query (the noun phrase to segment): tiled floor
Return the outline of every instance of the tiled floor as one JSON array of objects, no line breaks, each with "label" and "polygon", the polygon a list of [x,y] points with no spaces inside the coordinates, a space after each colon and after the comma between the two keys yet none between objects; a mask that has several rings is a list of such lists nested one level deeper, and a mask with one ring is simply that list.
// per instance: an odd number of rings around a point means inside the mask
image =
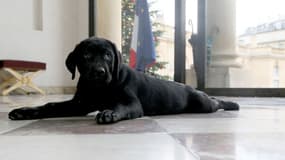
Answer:
[{"label": "tiled floor", "polygon": [[51,101],[58,101],[70,99],[71,95],[59,95],[39,96],[34,95],[30,96],[14,96],[0,97],[0,160],[82,160],[96,159],[105,160],[194,160],[198,159],[207,160],[285,160],[285,98],[221,98],[233,100],[241,104],[241,110],[228,112],[222,111],[211,114],[186,114],[166,116],[144,117],[139,119],[124,121],[110,125],[98,125],[94,120],[94,116],[65,118],[60,118],[26,121],[11,121],[7,119],[7,112],[16,107],[39,105]]}]

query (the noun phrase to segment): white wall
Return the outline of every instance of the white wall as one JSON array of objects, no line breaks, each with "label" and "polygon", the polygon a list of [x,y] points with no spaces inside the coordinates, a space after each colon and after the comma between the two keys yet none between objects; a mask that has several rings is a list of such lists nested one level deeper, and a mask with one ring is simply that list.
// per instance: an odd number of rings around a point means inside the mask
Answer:
[{"label": "white wall", "polygon": [[49,87],[74,86],[77,82],[71,80],[71,76],[65,66],[65,59],[69,52],[73,50],[74,46],[80,41],[88,36],[88,0],[0,0],[0,59],[15,59],[37,61],[41,61],[47,63],[47,70],[37,78],[34,82],[40,86]]}]

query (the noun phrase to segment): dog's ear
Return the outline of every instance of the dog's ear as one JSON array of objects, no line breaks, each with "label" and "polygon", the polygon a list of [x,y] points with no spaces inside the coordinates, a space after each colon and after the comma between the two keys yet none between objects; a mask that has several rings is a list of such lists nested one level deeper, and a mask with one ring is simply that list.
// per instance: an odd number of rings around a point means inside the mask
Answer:
[{"label": "dog's ear", "polygon": [[76,45],[75,49],[69,54],[65,62],[67,68],[72,75],[72,81],[75,77],[76,69],[79,51],[80,50],[80,46],[82,46],[81,41],[81,43]]},{"label": "dog's ear", "polygon": [[72,81],[75,77],[76,67],[76,54],[74,51],[70,53],[67,58],[65,62],[67,68],[72,75]]},{"label": "dog's ear", "polygon": [[114,64],[113,77],[114,75],[117,79],[118,78],[121,64],[122,64],[122,56],[120,52],[117,48],[116,46],[113,42],[109,41],[107,41],[111,44],[114,55]]},{"label": "dog's ear", "polygon": [[66,65],[67,69],[71,72],[72,76],[72,81],[75,77],[76,69],[76,67],[78,64],[78,59],[80,55],[80,54],[84,52],[84,49],[86,49],[86,46],[90,43],[90,39],[87,39],[83,41],[82,40],[79,44],[78,43],[74,49],[68,56],[65,63],[66,63]]}]

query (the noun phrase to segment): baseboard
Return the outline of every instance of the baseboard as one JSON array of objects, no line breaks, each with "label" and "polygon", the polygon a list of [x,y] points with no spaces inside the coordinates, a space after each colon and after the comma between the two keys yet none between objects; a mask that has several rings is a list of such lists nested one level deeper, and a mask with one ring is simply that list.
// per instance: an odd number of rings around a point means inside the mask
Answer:
[{"label": "baseboard", "polygon": [[58,94],[74,94],[76,91],[76,87],[39,87],[44,90],[47,95]]},{"label": "baseboard", "polygon": [[[71,86],[69,87],[38,87],[41,88],[43,91],[44,89],[45,94],[47,95],[64,94],[74,94],[76,91],[76,87]],[[25,88],[25,90],[21,89],[17,89],[9,93],[9,95],[26,95],[35,94],[39,94],[39,93],[29,88]]]}]

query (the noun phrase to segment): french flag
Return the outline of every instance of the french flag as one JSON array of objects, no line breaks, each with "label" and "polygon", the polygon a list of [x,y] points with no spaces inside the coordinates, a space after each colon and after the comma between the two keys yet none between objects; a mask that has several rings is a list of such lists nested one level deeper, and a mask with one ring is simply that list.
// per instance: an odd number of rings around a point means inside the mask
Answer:
[{"label": "french flag", "polygon": [[135,9],[134,25],[131,43],[130,56],[129,66],[139,71],[144,72],[146,68],[150,66],[155,63],[156,59],[156,57],[153,33],[152,32],[150,19],[147,1],[145,0],[136,0]]}]

